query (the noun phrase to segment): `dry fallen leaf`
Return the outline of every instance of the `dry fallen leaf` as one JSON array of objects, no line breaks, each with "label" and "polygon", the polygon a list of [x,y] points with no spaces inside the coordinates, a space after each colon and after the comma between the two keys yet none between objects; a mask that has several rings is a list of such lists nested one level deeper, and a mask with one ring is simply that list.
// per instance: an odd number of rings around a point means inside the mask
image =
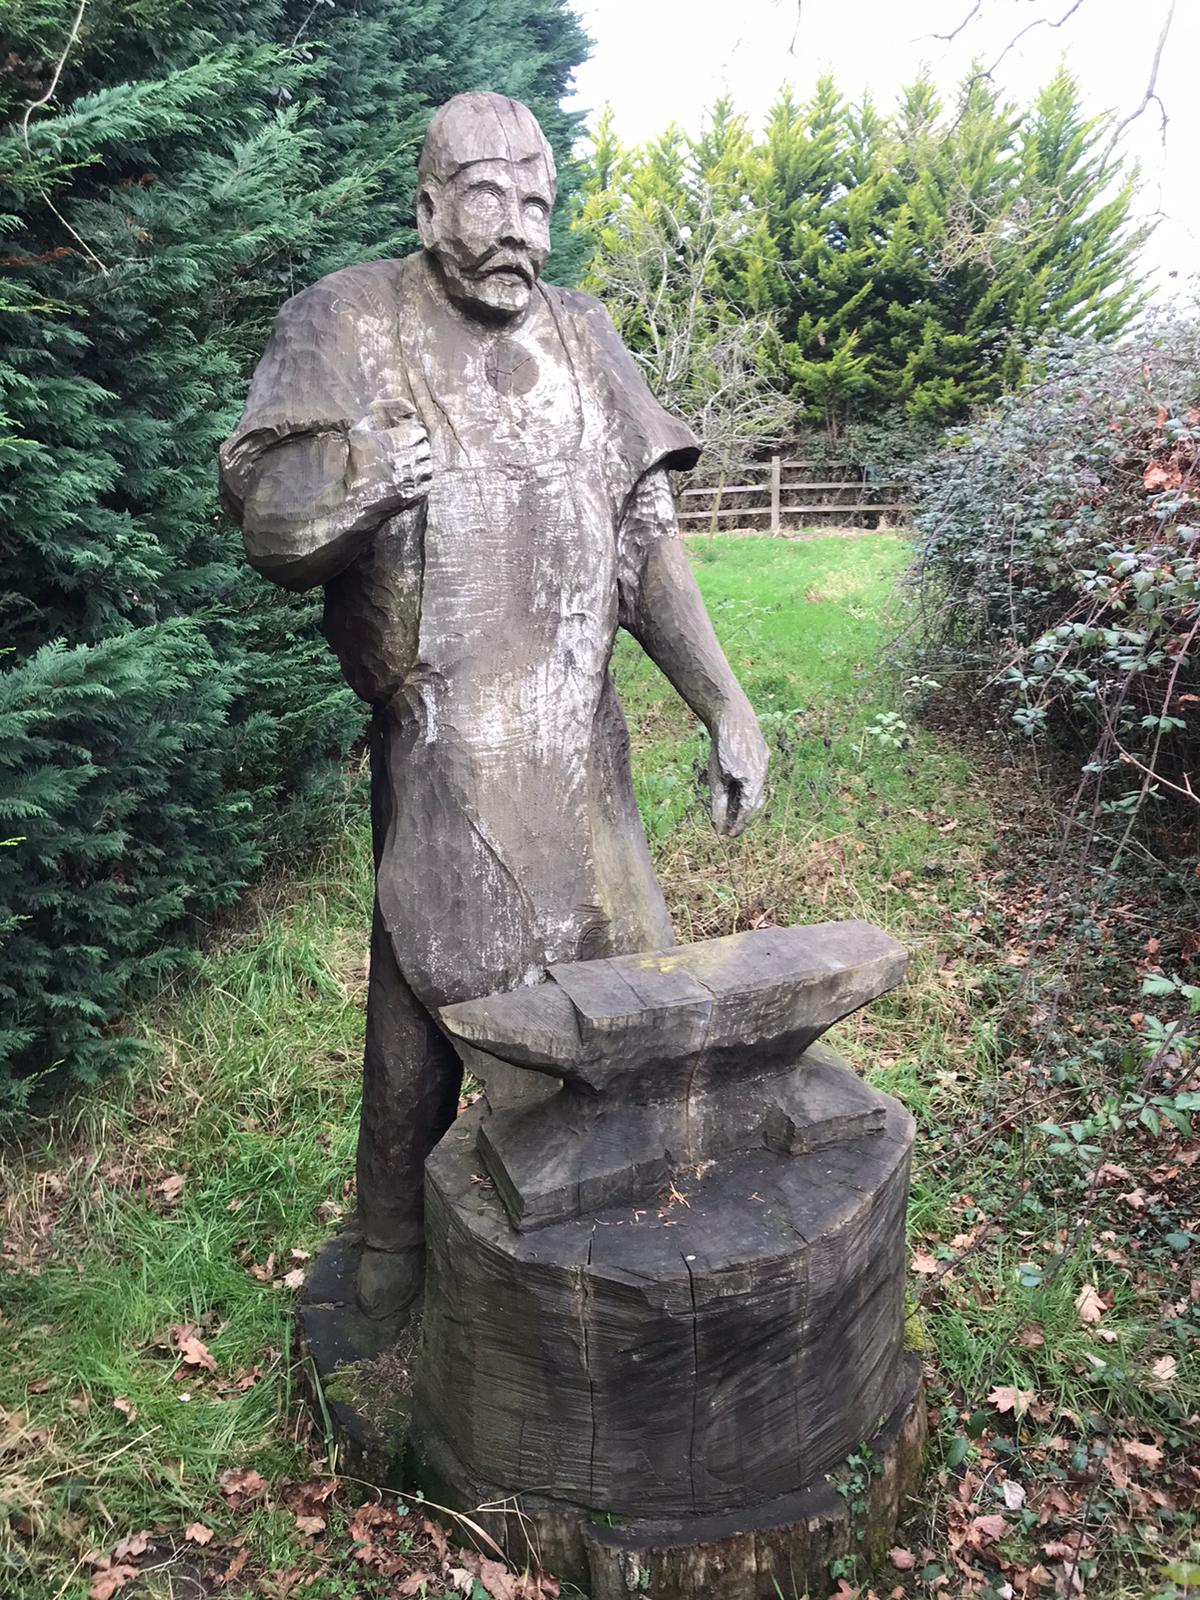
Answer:
[{"label": "dry fallen leaf", "polygon": [[1045,1343],[1044,1335],[1041,1330],[1030,1325],[1023,1329],[1018,1337],[1018,1344],[1025,1348],[1036,1348],[1043,1347]]},{"label": "dry fallen leaf", "polygon": [[517,1580],[515,1575],[499,1562],[481,1556],[480,1562],[479,1579],[481,1585],[494,1600],[517,1600]]},{"label": "dry fallen leaf", "polygon": [[431,1582],[433,1574],[425,1571],[417,1571],[412,1574],[401,1583],[396,1591],[398,1597],[411,1597],[419,1594],[422,1586]]},{"label": "dry fallen leaf", "polygon": [[197,1338],[195,1325],[175,1326],[172,1330],[175,1349],[179,1352],[183,1364],[216,1374],[217,1366],[207,1347]]},{"label": "dry fallen leaf", "polygon": [[325,1531],[326,1527],[326,1521],[324,1517],[314,1514],[297,1514],[294,1519],[296,1529],[303,1535],[314,1537]]},{"label": "dry fallen leaf", "polygon": [[187,1526],[184,1532],[184,1538],[188,1541],[201,1546],[209,1544],[213,1537],[213,1531],[204,1524],[197,1521]]},{"label": "dry fallen leaf", "polygon": [[184,1174],[176,1174],[169,1177],[155,1185],[155,1190],[167,1203],[172,1205],[179,1202],[186,1180]]},{"label": "dry fallen leaf", "polygon": [[1007,1529],[1007,1524],[1003,1516],[998,1514],[976,1516],[971,1522],[971,1530],[977,1541],[987,1543],[993,1542],[1003,1537]]},{"label": "dry fallen leaf", "polygon": [[266,1481],[259,1472],[253,1469],[227,1469],[218,1474],[218,1483],[223,1493],[235,1510],[247,1499],[252,1498],[264,1492],[267,1487]]},{"label": "dry fallen leaf", "polygon": [[423,1522],[423,1530],[433,1543],[440,1559],[446,1559],[448,1552],[448,1542],[445,1532],[439,1524],[426,1518]]},{"label": "dry fallen leaf", "polygon": [[297,1267],[288,1272],[278,1281],[279,1285],[290,1290],[295,1290],[302,1287],[305,1279],[305,1273],[303,1268]]},{"label": "dry fallen leaf", "polygon": [[108,1558],[104,1558],[88,1590],[91,1600],[109,1600],[121,1588],[139,1575],[138,1568],[127,1564],[113,1564]]},{"label": "dry fallen leaf", "polygon": [[894,1567],[901,1571],[910,1570],[916,1565],[916,1558],[913,1553],[903,1548],[897,1547],[889,1551],[888,1557]]},{"label": "dry fallen leaf", "polygon": [[1156,1382],[1155,1386],[1164,1386],[1170,1383],[1177,1377],[1177,1362],[1175,1357],[1166,1355],[1153,1362],[1151,1370]]},{"label": "dry fallen leaf", "polygon": [[1084,1284],[1074,1302],[1080,1320],[1085,1324],[1094,1324],[1099,1322],[1106,1308],[1095,1286],[1090,1284]]},{"label": "dry fallen leaf", "polygon": [[939,1264],[932,1254],[918,1248],[913,1251],[912,1260],[912,1272],[919,1274],[935,1274],[939,1269]]},{"label": "dry fallen leaf", "polygon": [[1001,1413],[1011,1412],[1017,1420],[1024,1415],[1035,1395],[1034,1390],[1020,1390],[1013,1386],[995,1386],[986,1398]]},{"label": "dry fallen leaf", "polygon": [[250,1269],[251,1274],[256,1280],[265,1282],[270,1280],[274,1275],[276,1257],[274,1251],[270,1251],[265,1264],[251,1264]]},{"label": "dry fallen leaf", "polygon": [[144,1554],[149,1547],[151,1536],[150,1530],[146,1529],[128,1535],[117,1544],[113,1552],[113,1560],[119,1562]]},{"label": "dry fallen leaf", "polygon": [[130,1422],[135,1421],[138,1414],[137,1407],[124,1397],[118,1397],[113,1400],[113,1407],[126,1416]]},{"label": "dry fallen leaf", "polygon": [[1019,1510],[1024,1506],[1026,1498],[1026,1491],[1019,1483],[1012,1479],[1006,1479],[1001,1486],[1002,1497],[1006,1506],[1010,1510]]},{"label": "dry fallen leaf", "polygon": [[218,1581],[223,1585],[227,1585],[238,1577],[248,1560],[250,1552],[244,1546],[237,1551]]},{"label": "dry fallen leaf", "polygon": [[1050,1559],[1059,1559],[1073,1562],[1079,1559],[1081,1552],[1081,1541],[1077,1539],[1072,1541],[1064,1540],[1056,1540],[1045,1543],[1042,1547],[1043,1553]]},{"label": "dry fallen leaf", "polygon": [[1163,1451],[1156,1445],[1130,1439],[1122,1441],[1121,1448],[1125,1455],[1140,1461],[1153,1468],[1160,1466],[1163,1460]]}]

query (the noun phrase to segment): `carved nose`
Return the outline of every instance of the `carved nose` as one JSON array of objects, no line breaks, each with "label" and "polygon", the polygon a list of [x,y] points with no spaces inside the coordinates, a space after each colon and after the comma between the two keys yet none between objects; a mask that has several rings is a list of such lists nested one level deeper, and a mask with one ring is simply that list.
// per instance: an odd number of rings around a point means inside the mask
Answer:
[{"label": "carved nose", "polygon": [[507,200],[501,240],[503,244],[524,248],[527,244],[526,231],[524,227],[522,208],[516,195],[510,195]]}]

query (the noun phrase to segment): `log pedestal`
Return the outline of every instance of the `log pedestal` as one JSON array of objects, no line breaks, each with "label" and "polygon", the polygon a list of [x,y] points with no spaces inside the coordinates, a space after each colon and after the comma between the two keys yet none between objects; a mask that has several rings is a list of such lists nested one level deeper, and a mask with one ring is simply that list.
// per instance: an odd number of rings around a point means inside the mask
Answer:
[{"label": "log pedestal", "polygon": [[902,1106],[868,1086],[816,1038],[831,1023],[900,981],[904,951],[867,924],[754,932],[670,951],[552,968],[548,985],[446,1009],[442,1019],[486,1081],[495,1058],[561,1081],[513,1100],[512,1066],[489,1082],[487,1099],[453,1128],[426,1165],[428,1280],[410,1441],[434,1498],[481,1517],[517,1563],[532,1558],[600,1600],[641,1593],[659,1600],[773,1600],[828,1591],[835,1557],[886,1549],[920,1463],[924,1422],[917,1364],[904,1353],[904,1227],[914,1123]]},{"label": "log pedestal", "polygon": [[[900,980],[904,952],[867,924],[750,933],[665,952],[552,968],[547,985],[446,1009],[442,1020],[488,1088],[484,1099],[456,1122],[426,1164],[427,1275],[420,1349],[402,1371],[415,1370],[406,1466],[433,1502],[467,1513],[520,1565],[533,1560],[598,1600],[814,1600],[836,1588],[831,1562],[887,1552],[905,1501],[919,1483],[925,1424],[918,1363],[904,1348],[905,1215],[914,1127],[902,1105],[868,1086],[816,1037],[833,1022]],[[332,1305],[317,1344],[348,1324]],[[396,1460],[396,1440],[385,1423],[374,1444]],[[309,1347],[323,1310],[308,1310]]]},{"label": "log pedestal", "polygon": [[881,1131],[794,1157],[755,1151],[705,1173],[679,1171],[661,1200],[524,1233],[513,1231],[493,1186],[481,1180],[476,1111],[461,1119],[431,1159],[427,1172],[429,1267],[411,1441],[432,1498],[472,1514],[520,1564],[530,1555],[598,1600],[644,1594],[656,1600],[750,1600],[820,1594],[835,1556],[887,1550],[902,1498],[914,1489],[925,1435],[917,1364],[904,1350],[904,1216],[912,1138],[912,1120],[896,1102],[877,1096],[886,1117]]}]

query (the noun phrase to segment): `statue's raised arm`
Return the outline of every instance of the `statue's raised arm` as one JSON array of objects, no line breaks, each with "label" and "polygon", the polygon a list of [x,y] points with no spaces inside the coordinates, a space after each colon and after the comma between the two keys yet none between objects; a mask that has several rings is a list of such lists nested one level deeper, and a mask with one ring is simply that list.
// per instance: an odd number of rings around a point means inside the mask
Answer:
[{"label": "statue's raised arm", "polygon": [[428,438],[403,396],[386,393],[390,375],[378,359],[371,332],[386,315],[370,273],[354,268],[335,274],[289,300],[277,315],[270,342],[259,364],[240,425],[220,452],[221,489],[225,504],[242,527],[247,557],[259,572],[281,586],[299,591],[331,580],[362,553],[370,537],[387,519],[416,504],[428,489],[431,468]]}]

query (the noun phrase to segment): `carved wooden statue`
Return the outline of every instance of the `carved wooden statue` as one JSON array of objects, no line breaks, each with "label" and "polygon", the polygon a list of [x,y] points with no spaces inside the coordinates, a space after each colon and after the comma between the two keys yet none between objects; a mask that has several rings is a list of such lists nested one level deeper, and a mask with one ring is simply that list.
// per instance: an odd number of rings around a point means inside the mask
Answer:
[{"label": "carved wooden statue", "polygon": [[628,628],[711,732],[712,821],[736,834],[761,804],[768,754],[752,711],[718,645],[678,536],[667,472],[696,462],[696,440],[658,405],[601,306],[585,294],[541,284],[556,184],[552,153],[531,112],[501,95],[455,97],[434,115],[419,163],[419,253],[339,270],[282,307],[239,426],[220,454],[224,499],[243,527],[248,558],[268,579],[295,590],[326,586],[325,630],[352,687],[372,705],[372,818],[377,876],[357,1182],[365,1244],[358,1272],[358,1302],[371,1316],[389,1317],[408,1305],[422,1281],[422,1163],[454,1119],[462,1065],[436,1017],[441,1007],[542,980],[548,965],[668,946],[673,937],[632,795],[627,732],[607,668],[618,625]]}]

